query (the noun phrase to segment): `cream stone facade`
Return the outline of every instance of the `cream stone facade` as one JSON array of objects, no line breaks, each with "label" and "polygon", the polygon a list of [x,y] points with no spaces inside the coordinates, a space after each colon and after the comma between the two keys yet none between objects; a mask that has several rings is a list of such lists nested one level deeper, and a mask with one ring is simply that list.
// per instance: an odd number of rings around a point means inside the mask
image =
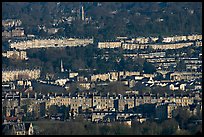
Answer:
[{"label": "cream stone facade", "polygon": [[25,51],[7,51],[4,53],[2,53],[3,58],[4,57],[16,59],[24,60],[28,59],[27,56],[27,52]]},{"label": "cream stone facade", "polygon": [[77,76],[78,76],[78,72],[70,72],[69,74],[69,78],[73,78]]},{"label": "cream stone facade", "polygon": [[170,49],[177,49],[185,47],[192,46],[193,44],[193,42],[189,42],[187,43],[183,43],[169,44],[150,44],[149,46],[153,48],[154,49],[159,49],[163,50]]},{"label": "cream stone facade", "polygon": [[123,42],[98,42],[98,48],[117,48],[121,47],[122,43]]},{"label": "cream stone facade", "polygon": [[118,101],[118,111],[123,111],[127,109],[130,109],[135,107],[135,101],[134,97],[121,97],[123,98],[119,98]]},{"label": "cream stone facade", "polygon": [[98,74],[96,75],[92,75],[91,77],[91,81],[95,81],[100,80],[104,81],[108,80],[110,76],[108,75],[110,74]]},{"label": "cream stone facade", "polygon": [[191,97],[178,97],[174,98],[171,98],[170,101],[176,103],[176,106],[183,106],[181,107],[186,106],[193,104],[193,98]]},{"label": "cream stone facade", "polygon": [[72,109],[76,112],[80,111],[79,110],[80,107],[82,110],[82,111],[86,111],[85,110],[90,108],[91,106],[92,108],[92,98],[90,98],[79,96],[75,96],[77,97],[71,97],[70,100],[70,107],[72,111]]},{"label": "cream stone facade", "polygon": [[47,101],[46,107],[48,108],[52,105],[63,106],[64,105],[68,107],[71,101],[70,102],[70,98],[61,97],[57,96],[59,97],[51,98],[50,97],[49,101]]},{"label": "cream stone facade", "polygon": [[6,70],[2,71],[2,81],[5,82],[17,80],[19,80],[24,79],[22,80],[30,79],[28,80],[33,79],[38,79],[40,77],[40,73],[41,73],[40,69],[34,69],[32,70],[26,69],[22,70]]},{"label": "cream stone facade", "polygon": [[197,46],[202,46],[202,41],[196,41],[195,44]]},{"label": "cream stone facade", "polygon": [[200,72],[201,73],[196,72],[198,73],[188,72],[175,72],[171,74],[170,75],[170,79],[175,81],[186,80],[191,80],[197,78],[202,78],[202,73]]},{"label": "cream stone facade", "polygon": [[68,47],[81,46],[85,46],[89,44],[92,44],[93,43],[93,39],[79,39],[69,38],[65,39],[66,38],[62,39],[51,39],[37,40],[39,39],[25,41],[17,42],[10,43],[10,48],[13,48],[21,50],[29,49],[34,48],[42,48],[57,47],[55,48],[60,47]]},{"label": "cream stone facade", "polygon": [[21,26],[22,22],[21,20],[17,19],[5,19],[7,20],[2,20],[2,26],[7,27],[17,26]]},{"label": "cream stone facade", "polygon": [[11,31],[3,31],[2,33],[2,37],[6,37],[10,38],[12,35],[11,36]]},{"label": "cream stone facade", "polygon": [[113,97],[101,97],[100,100],[100,104],[98,104],[100,109],[105,110],[103,111],[108,111],[112,109],[113,107],[114,109],[114,101]]},{"label": "cream stone facade", "polygon": [[12,37],[21,37],[25,36],[24,31],[24,29],[22,28],[17,28],[11,31],[12,33]]},{"label": "cream stone facade", "polygon": [[140,75],[140,72],[133,72],[125,71],[122,71],[118,72],[111,72],[104,74],[100,74],[92,75],[91,77],[91,81],[95,81],[99,80],[106,81],[106,80],[113,81],[117,81],[122,77],[132,76],[136,76]]},{"label": "cream stone facade", "polygon": [[186,39],[191,40],[202,40],[202,35],[190,35],[186,37],[188,38]]},{"label": "cream stone facade", "polygon": [[[202,40],[202,35],[190,35],[188,36],[177,36],[167,37],[163,38],[163,44],[150,44],[151,42],[155,42],[160,38],[156,37],[144,37],[132,38],[132,40],[126,40],[118,42],[98,42],[98,48],[120,48],[127,50],[141,49],[145,49],[149,47],[150,47],[154,49],[164,49],[162,50],[171,49],[176,49],[193,45],[193,42],[187,42],[188,40],[191,41]],[[175,42],[180,42],[178,43],[173,43]],[[199,44],[200,46],[200,43]]]},{"label": "cream stone facade", "polygon": [[176,36],[168,37],[164,37],[162,42],[167,43],[174,42],[187,41],[188,40],[193,41],[198,40],[202,40],[202,35],[189,35],[187,36]]},{"label": "cream stone facade", "polygon": [[137,39],[136,37],[134,41],[137,43],[141,44],[145,44],[149,43],[150,39],[151,38],[141,37],[137,37]]},{"label": "cream stone facade", "polygon": [[79,85],[80,86],[85,89],[87,89],[87,90],[91,88],[91,83],[87,82],[83,82],[79,83]]},{"label": "cream stone facade", "polygon": [[144,49],[148,47],[148,45],[142,44],[128,43],[123,43],[122,46],[123,49],[131,50],[136,49]]},{"label": "cream stone facade", "polygon": [[171,37],[167,37],[163,38],[163,41],[162,42],[166,43],[173,42],[186,41],[187,40],[187,36],[175,36]]}]

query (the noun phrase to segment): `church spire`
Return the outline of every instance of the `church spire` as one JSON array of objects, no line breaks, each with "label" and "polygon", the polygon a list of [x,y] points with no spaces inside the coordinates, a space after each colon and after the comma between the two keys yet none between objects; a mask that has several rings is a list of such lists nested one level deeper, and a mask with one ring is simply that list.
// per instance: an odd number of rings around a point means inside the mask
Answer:
[{"label": "church spire", "polygon": [[83,22],[85,20],[85,16],[84,13],[85,15],[84,11],[84,7],[82,5],[81,12],[81,18]]},{"label": "church spire", "polygon": [[64,72],[63,63],[61,59],[61,72]]}]

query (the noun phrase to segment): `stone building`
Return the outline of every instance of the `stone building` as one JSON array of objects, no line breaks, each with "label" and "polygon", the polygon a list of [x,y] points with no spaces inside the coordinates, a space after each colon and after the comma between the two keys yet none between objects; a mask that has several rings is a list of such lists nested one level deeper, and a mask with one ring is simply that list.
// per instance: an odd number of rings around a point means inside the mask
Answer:
[{"label": "stone building", "polygon": [[25,41],[15,42],[10,43],[10,48],[14,48],[16,49],[23,50],[35,48],[43,48],[56,47],[54,48],[63,47],[70,47],[81,46],[85,46],[89,44],[93,44],[93,39],[83,39],[65,38],[67,39],[63,38],[65,39],[37,39]]},{"label": "stone building", "polygon": [[70,98],[70,109],[73,110],[78,113],[80,111],[85,111],[90,108],[91,108],[93,104],[92,103],[92,98],[91,98],[87,96],[74,96]]},{"label": "stone building", "polygon": [[174,72],[170,74],[170,79],[175,81],[179,81],[184,80],[186,81],[199,78],[202,78],[202,73],[200,72],[195,73],[193,72]]},{"label": "stone building", "polygon": [[185,47],[192,46],[193,44],[193,42],[190,42],[186,43],[180,43],[166,44],[149,44],[149,46],[156,50],[157,49],[165,50],[170,49],[177,49]]},{"label": "stone building", "polygon": [[24,31],[24,29],[22,28],[15,28],[15,29],[11,31],[12,38],[13,37],[21,37],[25,36]]},{"label": "stone building", "polygon": [[34,70],[27,69],[23,69],[21,70],[3,70],[2,73],[2,81],[5,82],[19,80],[26,80],[37,79],[41,76],[40,75],[41,70],[39,69],[32,69]]},{"label": "stone building", "polygon": [[156,117],[160,119],[168,119],[173,117],[173,112],[177,107],[175,103],[167,103],[163,104],[164,103],[156,105]]},{"label": "stone building", "polygon": [[122,46],[123,49],[128,50],[140,49],[144,49],[148,48],[148,45],[144,44],[128,43],[123,43]]},{"label": "stone building", "polygon": [[117,48],[121,47],[121,44],[123,43],[119,42],[98,42],[98,48]]},{"label": "stone building", "polygon": [[27,55],[26,51],[7,51],[4,53],[2,53],[2,56],[5,57],[15,59],[24,60],[28,59],[27,56]]},{"label": "stone building", "polygon": [[56,96],[58,97],[53,98],[55,97],[49,99],[46,104],[46,108],[50,107],[51,105],[55,105],[60,106],[64,105],[68,107],[70,105],[71,101],[71,99],[67,97]]},{"label": "stone building", "polygon": [[16,135],[34,135],[34,131],[32,123],[17,122],[17,123],[3,125],[3,134]]},{"label": "stone building", "polygon": [[129,109],[133,109],[135,106],[135,101],[133,100],[135,100],[133,96],[129,97],[130,96],[125,96],[123,97],[122,95],[120,98],[119,96],[118,103],[118,110],[119,112],[123,111],[127,111]]}]

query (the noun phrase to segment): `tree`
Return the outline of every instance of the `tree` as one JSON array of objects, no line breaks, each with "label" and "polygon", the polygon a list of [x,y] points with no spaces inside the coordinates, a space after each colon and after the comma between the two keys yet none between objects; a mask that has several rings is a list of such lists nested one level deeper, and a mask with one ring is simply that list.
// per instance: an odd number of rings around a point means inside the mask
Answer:
[{"label": "tree", "polygon": [[162,43],[163,39],[163,38],[160,34],[157,41],[157,43]]},{"label": "tree", "polygon": [[143,66],[144,73],[151,74],[152,74],[157,71],[156,70],[155,66],[150,63],[145,61],[144,64],[144,68]]},{"label": "tree", "polygon": [[100,134],[103,135],[113,135],[112,131],[111,133],[111,128],[109,126],[105,125],[104,126],[100,126],[100,130],[99,128],[100,132]]},{"label": "tree", "polygon": [[78,84],[75,82],[73,82],[69,84],[69,87],[68,92],[72,94],[72,95],[76,93],[78,90]]},{"label": "tree", "polygon": [[85,64],[83,59],[82,61],[81,57],[80,59],[77,59],[73,60],[72,65],[72,69],[76,71],[80,69],[84,69],[85,68]]},{"label": "tree", "polygon": [[187,57],[190,57],[194,54],[195,50],[191,48],[188,48],[187,51]]},{"label": "tree", "polygon": [[129,127],[126,125],[118,123],[117,123],[113,125],[113,129],[112,130],[114,131],[112,131],[114,135],[128,135],[132,134],[131,131],[130,127]]},{"label": "tree", "polygon": [[178,123],[175,119],[171,118],[173,119],[165,120],[165,121],[161,123],[162,129],[162,133],[160,134],[165,135],[170,135],[175,134],[176,130],[177,132],[178,127]]},{"label": "tree", "polygon": [[179,71],[185,71],[186,69],[186,65],[184,61],[182,60],[178,62],[177,63],[176,70]]},{"label": "tree", "polygon": [[116,81],[118,82],[113,82],[109,83],[109,84],[104,90],[105,93],[109,93],[108,92],[112,94],[113,93],[120,94],[124,95],[126,90],[128,90],[128,86],[127,88],[122,82]]},{"label": "tree", "polygon": [[53,115],[56,115],[58,112],[58,106],[56,105],[51,105],[48,110],[48,113],[51,115],[49,116]]},{"label": "tree", "polygon": [[190,114],[189,110],[188,110],[185,108],[180,107],[176,109],[174,113],[176,121],[178,122],[181,128],[185,128],[189,118],[190,118],[191,114]]},{"label": "tree", "polygon": [[133,88],[131,89],[139,91],[139,94],[143,94],[148,93],[152,90],[148,87],[147,87],[143,84],[141,83],[143,82],[137,82]]},{"label": "tree", "polygon": [[156,80],[163,80],[164,79],[162,74],[158,72],[156,72],[156,76],[153,78]]},{"label": "tree", "polygon": [[191,135],[191,133],[189,131],[182,129],[178,130],[177,130],[175,134],[176,135]]}]

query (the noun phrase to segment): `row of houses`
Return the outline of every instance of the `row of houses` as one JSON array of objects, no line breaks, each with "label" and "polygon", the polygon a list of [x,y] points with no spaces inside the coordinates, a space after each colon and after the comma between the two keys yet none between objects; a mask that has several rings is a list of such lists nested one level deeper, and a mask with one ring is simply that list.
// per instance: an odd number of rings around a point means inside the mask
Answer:
[{"label": "row of houses", "polygon": [[190,46],[192,46],[195,44],[192,42],[188,42],[172,43],[168,43],[152,44],[140,44],[130,43],[126,43],[115,41],[113,42],[98,42],[98,48],[103,49],[105,48],[106,49],[120,48],[128,50],[140,49],[144,49],[151,48],[155,50],[162,50],[173,49],[177,49]]},{"label": "row of houses", "polygon": [[[89,76],[91,77],[86,77],[86,80],[82,80],[81,82],[84,81],[84,82],[87,81],[93,82],[102,81],[110,81],[108,82],[115,81],[124,81],[129,79],[130,80],[141,80],[145,78],[152,78],[156,77],[157,74],[145,74],[138,72],[119,71],[117,71],[113,72],[110,72],[102,74],[96,74]],[[173,71],[159,71],[159,69],[157,73],[161,73],[162,77],[166,79],[167,80],[171,80],[171,82],[177,82],[182,80],[187,81],[191,80],[198,79],[202,78],[202,73],[200,72],[189,72],[185,71],[181,72],[177,71],[171,72]],[[159,81],[163,81],[161,80],[159,80]],[[78,81],[80,82],[80,80]],[[158,79],[157,81],[158,83]]]},{"label": "row of houses", "polygon": [[2,20],[2,25],[3,27],[7,27],[20,26],[22,25],[22,21],[18,19],[5,19],[7,20]]},{"label": "row of houses", "polygon": [[93,44],[93,38],[91,39],[86,39],[70,38],[65,38],[63,39],[41,39],[43,40],[39,39],[29,40],[25,41],[13,42],[9,44],[10,48],[12,49],[16,48],[14,49],[24,50],[34,48],[41,48],[58,47],[65,47],[69,46],[67,47],[80,46],[85,46],[89,44]]},{"label": "row of houses", "polygon": [[[202,79],[202,73],[200,72],[182,72],[174,71],[176,72],[168,71],[159,71],[159,70],[154,74],[142,74],[139,72],[127,72],[129,71],[110,72],[102,74],[97,74],[91,75],[86,77],[86,76],[75,75],[74,77],[54,80],[40,81],[39,82],[44,84],[51,85],[60,86],[66,89],[67,90],[69,90],[72,84],[75,83],[77,87],[81,90],[88,90],[93,89],[96,87],[101,87],[109,85],[109,82],[119,81],[123,85],[128,87],[131,88],[130,92],[137,92],[139,91],[134,91],[134,89],[132,89],[138,82],[143,84],[145,86],[150,87],[155,86],[166,87],[170,89],[171,90],[180,90],[184,91],[189,90],[194,90],[198,89],[199,91],[201,84],[193,84],[193,87],[191,83],[191,81],[199,81],[199,79]],[[159,81],[157,77],[157,76],[161,76]],[[124,93],[125,93],[130,91],[124,91]]]},{"label": "row of houses", "polygon": [[[102,110],[111,111],[111,110],[126,111],[140,105],[145,104],[151,104],[165,102],[175,102],[177,106],[187,106],[194,103],[194,100],[199,98],[200,101],[200,99],[198,95],[194,96],[180,96],[176,95],[172,96],[164,95],[166,96],[150,95],[123,95],[125,96],[119,95],[118,96],[112,95],[96,95],[92,94],[76,95],[71,95],[73,96],[67,95],[46,95],[34,94],[36,95],[32,95],[21,97],[21,105],[23,104],[24,100],[31,99],[32,102],[45,102],[46,104],[46,109],[53,105],[63,106],[64,105],[68,107],[68,106],[75,111],[78,112],[80,107],[81,107],[81,109],[85,111],[87,109],[94,109],[94,111]],[[13,101],[12,105],[16,107],[18,104],[16,99],[15,104]],[[5,98],[4,96],[4,99],[8,99],[9,97]],[[10,106],[8,103],[7,107]]]},{"label": "row of houses", "polygon": [[[176,36],[178,35],[174,36],[163,37],[162,40],[163,43],[171,43],[185,41],[191,41],[202,40],[202,35],[196,34],[192,34],[194,35],[190,35]],[[158,41],[160,39],[157,37],[140,37],[129,39],[127,38],[129,37],[118,37],[115,39],[125,42],[132,43],[143,44],[154,43]]]},{"label": "row of houses", "polygon": [[[3,114],[7,117],[18,116],[25,113],[35,115],[36,118],[40,118],[46,116],[44,115],[49,115],[48,109],[53,105],[56,105],[60,107],[65,106],[69,108],[70,112],[72,111],[76,114],[80,114],[86,112],[91,112],[92,116],[92,122],[99,118],[100,119],[106,115],[112,113],[121,113],[121,116],[117,115],[122,118],[127,113],[137,114],[135,113],[140,113],[142,114],[147,113],[147,108],[152,109],[154,111],[156,118],[163,119],[172,118],[173,114],[172,111],[180,107],[188,107],[198,102],[203,101],[198,93],[192,96],[167,96],[147,95],[131,96],[127,96],[117,95],[119,96],[105,95],[107,96],[89,94],[89,95],[66,96],[58,95],[57,96],[49,95],[44,96],[38,94],[36,98],[30,97],[32,98],[21,98],[19,106],[18,102],[19,102],[18,98],[14,99],[3,99],[4,103],[2,109]],[[10,102],[14,101],[17,103],[7,104],[5,106],[5,102]],[[103,115],[104,112],[108,113]],[[143,107],[148,107],[144,109]]]},{"label": "row of houses", "polygon": [[[34,135],[34,131],[33,124],[31,123],[27,123],[19,121],[20,120],[16,117],[6,117],[6,118],[3,124],[2,125],[2,134],[5,135]],[[10,122],[11,121],[13,122]]]},{"label": "row of houses", "polygon": [[13,51],[7,51],[2,53],[2,56],[8,58],[16,59],[23,60],[27,60],[28,59],[27,54],[27,52],[25,51],[19,51],[15,50]]},{"label": "row of houses", "polygon": [[157,68],[161,68],[159,69],[173,71],[180,63],[181,61],[183,64],[183,66],[181,66],[186,68],[183,68],[183,71],[192,72],[202,72],[202,61],[200,57],[188,58],[180,57],[176,57],[172,55],[171,57],[161,57],[157,58],[157,57],[150,58],[146,58],[146,61],[150,62]]},{"label": "row of houses", "polygon": [[92,75],[90,80],[93,81],[107,81],[105,80],[113,81],[117,81],[123,77],[126,78],[124,77],[131,76],[136,76],[140,75],[140,72],[134,72],[124,71],[121,71],[117,72],[111,72],[103,74],[100,74]]},{"label": "row of houses", "polygon": [[17,28],[10,30],[12,31],[8,30],[4,30],[2,33],[2,37],[10,38],[13,37],[25,37],[25,32],[23,28],[21,27],[15,27]]},{"label": "row of houses", "polygon": [[202,35],[185,35],[183,36],[179,36],[165,37],[163,38],[162,42],[166,43],[170,43],[183,41],[187,41],[190,40],[188,41],[202,40]]},{"label": "row of houses", "polygon": [[22,70],[18,69],[20,70],[2,70],[2,82],[5,82],[18,80],[22,79],[24,80],[28,79],[29,80],[34,79],[38,79],[40,77],[41,71],[40,69],[20,69]]}]

